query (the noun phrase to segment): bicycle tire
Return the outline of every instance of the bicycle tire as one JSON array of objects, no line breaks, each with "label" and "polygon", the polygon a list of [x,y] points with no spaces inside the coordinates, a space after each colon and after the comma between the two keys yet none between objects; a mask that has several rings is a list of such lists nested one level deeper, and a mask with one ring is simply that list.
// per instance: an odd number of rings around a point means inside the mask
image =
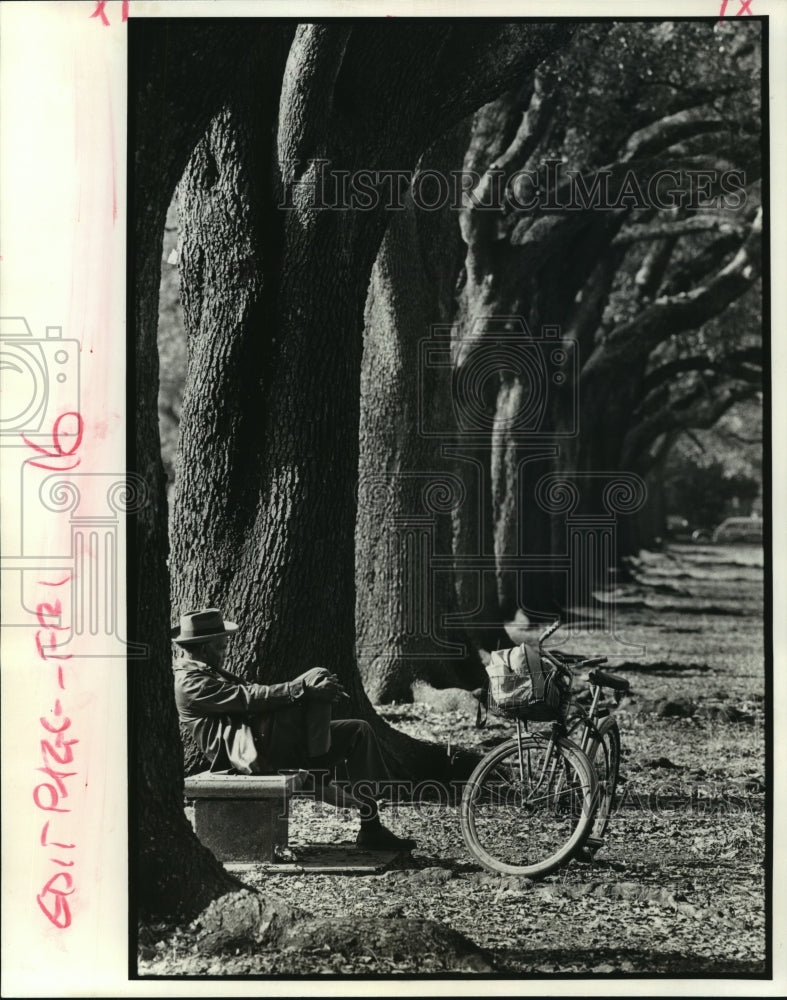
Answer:
[{"label": "bicycle tire", "polygon": [[621,742],[618,721],[611,715],[600,720],[598,727],[599,736],[594,736],[589,745],[587,755],[596,772],[599,792],[599,802],[591,834],[593,840],[602,840],[614,808],[615,796],[620,770]]},{"label": "bicycle tire", "polygon": [[587,757],[573,742],[563,737],[551,738],[540,733],[522,736],[522,752],[527,774],[520,773],[518,739],[513,737],[487,754],[471,774],[463,794],[460,811],[462,833],[469,851],[484,867],[493,872],[534,878],[545,875],[566,863],[584,843],[592,828],[598,797],[596,774]]}]

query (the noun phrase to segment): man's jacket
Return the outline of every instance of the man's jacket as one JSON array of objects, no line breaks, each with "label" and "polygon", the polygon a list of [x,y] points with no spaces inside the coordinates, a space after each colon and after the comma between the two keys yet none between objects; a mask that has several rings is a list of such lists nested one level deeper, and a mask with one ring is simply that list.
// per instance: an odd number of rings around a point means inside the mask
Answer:
[{"label": "man's jacket", "polygon": [[304,685],[303,679],[271,685],[247,683],[222,668],[215,669],[198,660],[178,660],[174,666],[175,700],[181,722],[188,726],[197,744],[211,763],[211,771],[237,770],[243,773],[264,773],[270,769],[272,760],[280,761],[289,751],[295,758],[290,766],[299,767],[306,736],[296,722],[303,713],[283,712],[287,707],[303,701]]}]

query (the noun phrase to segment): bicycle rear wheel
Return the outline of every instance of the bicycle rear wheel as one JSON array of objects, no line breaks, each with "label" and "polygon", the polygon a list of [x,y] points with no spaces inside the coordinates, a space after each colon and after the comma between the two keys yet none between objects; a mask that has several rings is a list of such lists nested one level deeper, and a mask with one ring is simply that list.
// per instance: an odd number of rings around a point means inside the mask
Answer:
[{"label": "bicycle rear wheel", "polygon": [[585,841],[592,827],[597,800],[597,781],[595,773],[585,754],[568,739],[529,733],[521,738],[521,757],[517,738],[507,741],[489,753],[474,770],[464,790],[460,814],[463,836],[470,852],[485,867],[494,872],[532,877],[544,875],[567,862]]},{"label": "bicycle rear wheel", "polygon": [[599,803],[591,835],[591,841],[601,840],[605,833],[614,804],[620,766],[621,742],[617,720],[611,715],[600,720],[598,727],[599,736],[594,736],[589,745],[587,755],[595,769],[599,787]]}]

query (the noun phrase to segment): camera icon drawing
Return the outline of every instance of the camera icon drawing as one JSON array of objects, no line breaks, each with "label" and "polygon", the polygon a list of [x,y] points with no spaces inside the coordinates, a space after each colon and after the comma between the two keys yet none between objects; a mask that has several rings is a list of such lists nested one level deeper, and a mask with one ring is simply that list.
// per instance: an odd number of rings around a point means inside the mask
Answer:
[{"label": "camera icon drawing", "polygon": [[[487,441],[491,432],[504,432],[514,440],[541,441],[575,437],[578,432],[578,365],[576,340],[562,336],[559,326],[544,326],[534,336],[522,316],[483,316],[475,321],[468,333],[458,341],[451,327],[436,326],[420,345],[419,388],[419,429],[422,436]],[[430,405],[430,382],[436,377],[451,378],[451,412]],[[559,398],[559,421],[552,418]],[[503,387],[505,391],[505,405],[500,405]]]},{"label": "camera icon drawing", "polygon": [[[45,338],[34,337],[25,317],[1,317],[0,322],[0,379],[2,383],[0,410],[0,447],[26,447],[25,441],[51,440],[53,427],[62,413],[79,411],[80,370],[79,340],[62,338],[62,327],[47,326]],[[76,434],[76,430],[63,428],[60,432],[61,438]]]}]

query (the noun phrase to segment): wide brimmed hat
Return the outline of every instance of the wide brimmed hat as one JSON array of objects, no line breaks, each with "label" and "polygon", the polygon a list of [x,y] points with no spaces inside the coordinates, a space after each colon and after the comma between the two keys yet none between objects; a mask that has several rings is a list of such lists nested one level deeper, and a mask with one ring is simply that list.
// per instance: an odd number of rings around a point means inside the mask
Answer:
[{"label": "wide brimmed hat", "polygon": [[171,629],[171,637],[173,641],[183,644],[201,642],[214,638],[234,633],[239,627],[236,623],[224,620],[220,610],[213,608],[189,612],[180,615],[180,625]]}]

